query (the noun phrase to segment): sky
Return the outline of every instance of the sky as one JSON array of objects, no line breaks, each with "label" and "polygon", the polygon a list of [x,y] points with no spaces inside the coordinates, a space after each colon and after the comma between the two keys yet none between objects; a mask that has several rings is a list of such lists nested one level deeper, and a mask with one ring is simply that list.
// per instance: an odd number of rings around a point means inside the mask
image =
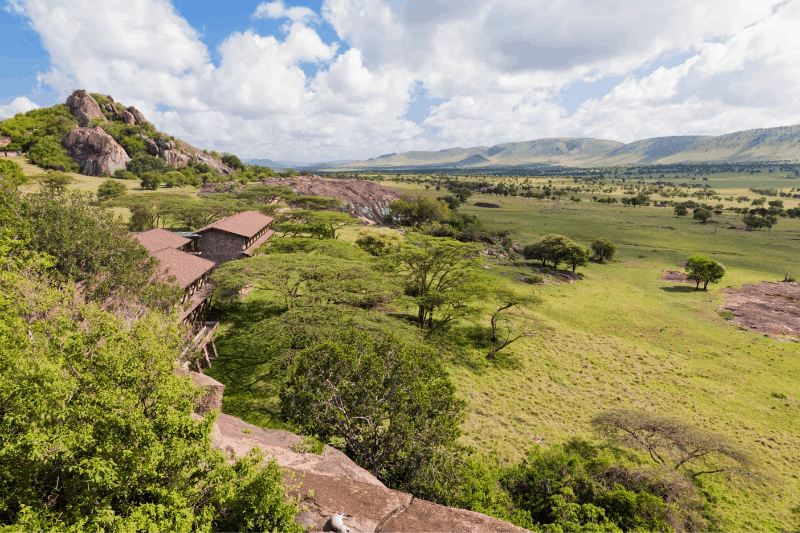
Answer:
[{"label": "sky", "polygon": [[712,135],[800,123],[800,0],[417,0],[317,0],[264,2],[237,0],[0,0],[0,118],[65,101],[74,89],[112,95],[116,101],[135,106],[159,129],[205,149],[235,153],[244,160],[264,158],[309,162],[369,158],[388,153],[479,146],[552,137],[588,137],[630,142],[644,138],[677,135]]}]

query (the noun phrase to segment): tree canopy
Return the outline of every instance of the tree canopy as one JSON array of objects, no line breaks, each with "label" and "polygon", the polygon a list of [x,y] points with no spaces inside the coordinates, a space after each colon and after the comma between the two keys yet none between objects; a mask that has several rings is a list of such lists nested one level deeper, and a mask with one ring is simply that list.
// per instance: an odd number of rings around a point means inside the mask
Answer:
[{"label": "tree canopy", "polygon": [[720,281],[725,274],[725,269],[722,264],[709,258],[708,256],[696,255],[688,258],[686,262],[687,278],[696,282],[696,288],[699,288],[700,283],[703,283],[703,290],[706,290],[709,282],[716,283]]}]

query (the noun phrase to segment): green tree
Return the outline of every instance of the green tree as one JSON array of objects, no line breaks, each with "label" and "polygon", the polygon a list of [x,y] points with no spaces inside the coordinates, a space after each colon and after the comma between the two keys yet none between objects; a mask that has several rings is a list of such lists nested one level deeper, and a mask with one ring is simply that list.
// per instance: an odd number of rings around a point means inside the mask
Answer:
[{"label": "green tree", "polygon": [[50,193],[65,192],[68,186],[73,180],[71,177],[60,172],[50,172],[48,173],[35,176],[34,179],[39,185],[42,190]]},{"label": "green tree", "polygon": [[709,282],[716,283],[720,281],[725,274],[725,269],[722,264],[709,258],[708,256],[696,255],[688,258],[686,262],[687,278],[696,282],[696,288],[699,289],[700,283],[703,283],[703,290],[707,290],[707,286]]},{"label": "green tree", "polygon": [[480,245],[469,243],[463,243],[447,238],[441,238],[411,233],[395,253],[386,256],[383,265],[388,270],[394,270],[400,275],[406,294],[413,299],[418,309],[417,324],[420,329],[427,329],[429,335],[446,324],[473,311],[471,303],[485,295],[486,285],[478,270]]},{"label": "green tree", "polygon": [[677,203],[674,207],[674,212],[677,217],[687,216],[689,212],[689,209],[686,204],[682,203]]},{"label": "green tree", "polygon": [[395,235],[388,235],[384,233],[380,233],[373,231],[361,231],[355,242],[357,246],[369,254],[376,257],[384,256],[392,252],[395,247],[399,244],[399,238]]},{"label": "green tree", "polygon": [[163,175],[155,171],[145,172],[145,173],[141,175],[141,181],[140,185],[142,189],[153,190],[157,190],[159,186],[163,180]]},{"label": "green tree", "polygon": [[14,161],[7,159],[0,159],[0,184],[7,186],[15,187],[27,183],[28,179],[24,174],[21,166]]},{"label": "green tree", "polygon": [[439,199],[415,198],[406,195],[389,204],[389,213],[385,218],[384,222],[387,224],[398,224],[408,226],[420,226],[424,224],[429,224],[446,221],[452,218],[453,214],[451,210],[444,201]]},{"label": "green tree", "polygon": [[472,191],[468,188],[464,187],[459,187],[450,189],[450,193],[458,199],[460,203],[466,203],[469,198],[473,195]]},{"label": "green tree", "polygon": [[148,154],[139,154],[126,164],[126,169],[143,179],[145,174],[152,172],[162,174],[171,169],[172,167],[162,159]]},{"label": "green tree", "polygon": [[698,209],[694,211],[693,220],[699,220],[703,224],[704,224],[713,217],[713,211],[706,209]]},{"label": "green tree", "polygon": [[66,193],[44,193],[27,196],[20,212],[30,226],[30,249],[56,258],[55,272],[58,282],[70,281],[80,284],[81,294],[86,301],[114,308],[123,308],[140,305],[165,311],[171,310],[181,297],[180,289],[165,282],[161,273],[159,262],[134,240],[128,237],[124,223],[103,207],[91,205],[91,194],[73,191]]},{"label": "green tree", "polygon": [[748,213],[743,216],[743,222],[749,230],[766,228],[769,229],[777,223],[777,216],[770,214],[766,214],[762,215],[757,213]]},{"label": "green tree", "polygon": [[98,200],[102,202],[108,200],[112,200],[118,198],[127,194],[127,187],[118,181],[111,180],[107,180],[98,187],[97,196]]},{"label": "green tree", "polygon": [[611,240],[604,238],[599,238],[592,242],[591,246],[595,259],[600,261],[611,260],[617,251],[617,247]]},{"label": "green tree", "polygon": [[235,155],[228,153],[223,153],[221,159],[224,164],[240,173],[245,170],[245,166],[240,159]]},{"label": "green tree", "polygon": [[304,210],[294,210],[281,215],[273,224],[274,231],[282,233],[284,237],[291,236],[309,235],[314,238],[323,239],[338,239],[338,232],[344,227],[361,224],[360,220],[352,218],[349,214],[340,212]]},{"label": "green tree", "polygon": [[202,392],[186,377],[175,373],[174,361],[184,345],[186,332],[159,314],[122,317],[74,301],[74,286],[66,284],[58,290],[27,269],[0,272],[0,396],[4,399],[0,417],[0,528],[16,531],[97,530],[125,531],[258,530],[304,531],[293,519],[298,511],[297,500],[288,498],[279,466],[273,461],[266,463],[258,450],[241,459],[211,448],[211,430],[217,414],[198,419],[192,417],[193,405]]},{"label": "green tree", "polygon": [[303,428],[306,433],[319,435],[323,439],[338,437],[344,439],[347,453],[354,461],[391,486],[399,486],[442,449],[453,446],[460,433],[459,424],[463,419],[464,402],[455,397],[455,388],[431,349],[408,345],[392,335],[376,338],[363,332],[351,330],[304,350],[296,358],[286,390],[281,395],[282,411]]},{"label": "green tree", "polygon": [[565,246],[563,256],[564,262],[571,266],[574,273],[577,266],[586,266],[590,257],[589,251],[579,244],[573,242]]},{"label": "green tree", "polygon": [[569,250],[570,245],[574,244],[572,240],[565,236],[554,234],[549,234],[544,237],[537,244],[539,248],[535,248],[544,264],[548,261],[553,264],[553,269],[557,270],[559,264],[565,261]]}]

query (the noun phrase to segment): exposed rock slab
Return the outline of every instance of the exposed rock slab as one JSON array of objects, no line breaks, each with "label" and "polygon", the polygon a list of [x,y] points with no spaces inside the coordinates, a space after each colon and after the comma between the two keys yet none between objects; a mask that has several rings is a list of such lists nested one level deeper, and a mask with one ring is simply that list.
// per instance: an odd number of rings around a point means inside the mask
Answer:
[{"label": "exposed rock slab", "polygon": [[105,118],[99,105],[95,99],[85,90],[76,90],[68,98],[66,104],[70,111],[78,120],[82,127],[86,127],[93,118]]},{"label": "exposed rock slab", "polygon": [[71,130],[62,142],[68,153],[81,167],[81,173],[85,175],[98,176],[106,173],[110,175],[120,169],[124,169],[126,162],[130,160],[124,149],[109,135],[103,131],[101,127],[89,128],[82,127]]},{"label": "exposed rock slab", "polygon": [[129,125],[135,125],[136,123],[135,117],[130,112],[126,110],[126,111],[122,112],[122,120],[124,124]]},{"label": "exposed rock slab", "polygon": [[143,114],[133,106],[131,106],[127,108],[127,112],[131,114],[135,120],[135,124],[140,124],[146,122],[146,120]]},{"label": "exposed rock slab", "polygon": [[402,194],[397,190],[371,181],[340,179],[323,179],[318,176],[306,177],[298,177],[287,179],[272,179],[267,182],[271,185],[279,185],[291,188],[299,195],[306,195],[328,197],[341,199],[344,206],[344,211],[368,224],[380,223],[388,212],[388,204],[400,198]]},{"label": "exposed rock slab", "polygon": [[727,288],[720,291],[728,295],[727,303],[720,308],[734,313],[733,322],[740,324],[764,334],[779,335],[785,335],[800,337],[800,282],[765,282],[757,284],[746,284],[738,289]]},{"label": "exposed rock slab", "polygon": [[294,493],[303,495],[301,511],[295,519],[312,531],[332,531],[330,520],[334,514],[345,515],[344,522],[350,533],[415,531],[424,532],[456,531],[461,532],[505,532],[522,533],[527,530],[475,512],[451,508],[416,499],[410,494],[388,489],[379,480],[357,465],[340,451],[326,446],[322,455],[296,452],[303,439],[289,432],[263,429],[228,415],[220,414],[212,432],[212,446],[243,456],[256,446],[276,460],[278,464],[287,469],[286,480],[288,484],[302,484]]},{"label": "exposed rock slab", "polygon": [[[208,164],[211,168],[216,170],[225,175],[235,175],[237,172],[209,154],[207,154],[201,150],[183,141],[178,141],[177,152],[186,157],[192,157],[202,164]],[[169,157],[178,157],[177,153],[176,155]],[[172,166],[178,166],[172,163],[171,162]],[[168,158],[166,162],[170,162]]]}]

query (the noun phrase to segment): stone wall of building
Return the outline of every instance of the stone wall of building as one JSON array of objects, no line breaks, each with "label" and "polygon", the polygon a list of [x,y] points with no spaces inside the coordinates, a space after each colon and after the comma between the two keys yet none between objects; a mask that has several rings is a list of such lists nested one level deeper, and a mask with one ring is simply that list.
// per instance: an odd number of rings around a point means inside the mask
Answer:
[{"label": "stone wall of building", "polygon": [[202,233],[200,240],[201,257],[213,261],[217,267],[226,262],[242,258],[246,239],[241,237],[220,231],[210,230]]}]

